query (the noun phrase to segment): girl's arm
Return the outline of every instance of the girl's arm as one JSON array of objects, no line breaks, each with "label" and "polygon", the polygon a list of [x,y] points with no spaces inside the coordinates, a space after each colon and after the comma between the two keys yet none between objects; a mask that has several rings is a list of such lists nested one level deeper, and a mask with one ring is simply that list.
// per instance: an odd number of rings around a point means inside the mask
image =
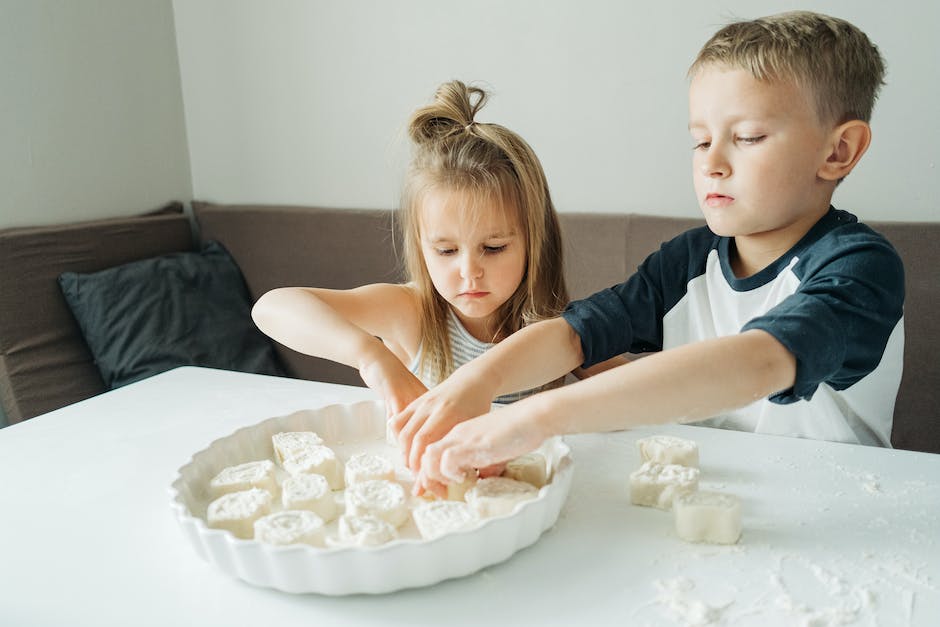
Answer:
[{"label": "girl's arm", "polygon": [[469,470],[505,461],[531,451],[547,437],[573,433],[612,431],[636,426],[700,420],[740,407],[792,386],[795,380],[796,364],[794,356],[768,332],[752,330],[735,335],[695,343],[663,351],[565,387],[538,394],[456,426],[442,439],[429,447],[421,462],[419,479],[425,487],[438,490],[439,484],[460,480]]},{"label": "girl's arm", "polygon": [[420,325],[416,295],[408,285],[375,284],[349,290],[334,290],[300,287],[279,288],[264,294],[253,307],[252,317],[258,328],[275,340],[299,352],[344,364],[357,369],[367,385],[378,392],[386,401],[388,410],[393,414],[427,390],[407,369],[406,365],[415,355],[420,339]]},{"label": "girl's arm", "polygon": [[414,402],[392,419],[391,427],[398,436],[406,461],[412,470],[417,470],[426,446],[440,439],[457,423],[488,412],[493,399],[502,394],[535,387],[563,376],[582,363],[580,339],[569,324],[562,317],[536,323],[516,332],[483,354],[459,368],[442,383]]}]

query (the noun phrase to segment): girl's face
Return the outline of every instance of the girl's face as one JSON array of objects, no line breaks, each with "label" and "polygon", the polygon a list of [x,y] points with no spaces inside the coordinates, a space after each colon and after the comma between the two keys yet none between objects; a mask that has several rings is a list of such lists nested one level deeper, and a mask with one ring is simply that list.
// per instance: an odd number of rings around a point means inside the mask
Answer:
[{"label": "girl's face", "polygon": [[473,336],[482,341],[491,341],[496,322],[494,314],[513,295],[523,278],[526,268],[526,245],[525,238],[514,212],[505,210],[500,204],[477,202],[469,193],[444,189],[432,189],[426,193],[422,203],[420,227],[421,247],[426,266],[435,289],[451,306],[463,325]]}]

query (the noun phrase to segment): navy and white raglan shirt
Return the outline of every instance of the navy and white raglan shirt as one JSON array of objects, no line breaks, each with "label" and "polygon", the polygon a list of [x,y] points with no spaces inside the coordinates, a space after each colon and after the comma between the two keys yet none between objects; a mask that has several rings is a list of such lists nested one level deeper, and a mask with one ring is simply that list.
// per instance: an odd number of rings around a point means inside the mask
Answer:
[{"label": "navy and white raglan shirt", "polygon": [[849,213],[831,208],[792,249],[760,272],[742,279],[736,278],[729,263],[733,238],[717,236],[705,227],[691,230],[660,246],[626,282],[571,303],[562,315],[580,336],[585,368],[625,352],[637,353],[663,350],[698,341],[736,334],[751,329],[763,329],[783,344],[796,357],[796,379],[793,387],[698,424],[756,432],[889,447],[895,401],[902,373],[904,276],[902,261],[888,241]]}]

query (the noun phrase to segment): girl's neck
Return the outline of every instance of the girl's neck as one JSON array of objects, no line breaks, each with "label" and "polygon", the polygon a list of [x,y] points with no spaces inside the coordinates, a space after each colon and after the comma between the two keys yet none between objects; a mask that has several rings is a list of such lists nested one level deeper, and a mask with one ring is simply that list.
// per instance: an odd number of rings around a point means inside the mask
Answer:
[{"label": "girl's neck", "polygon": [[469,318],[460,314],[456,309],[451,308],[451,312],[459,321],[465,330],[473,337],[481,342],[490,343],[498,342],[502,338],[494,337],[497,330],[497,326],[495,316],[489,316],[483,319],[475,318]]}]

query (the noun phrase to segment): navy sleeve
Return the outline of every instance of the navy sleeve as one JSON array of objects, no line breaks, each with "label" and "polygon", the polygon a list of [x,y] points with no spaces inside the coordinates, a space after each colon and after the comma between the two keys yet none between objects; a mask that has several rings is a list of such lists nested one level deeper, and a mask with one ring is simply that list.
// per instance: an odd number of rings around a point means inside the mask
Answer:
[{"label": "navy sleeve", "polygon": [[598,292],[584,299],[570,303],[562,315],[580,337],[584,360],[582,367],[586,368],[626,352],[635,353],[658,351],[663,347],[663,317],[684,295],[689,281],[703,272],[708,250],[716,244],[717,238],[705,227],[688,231],[664,244],[641,264],[637,271],[625,282]]},{"label": "navy sleeve", "polygon": [[903,315],[904,285],[903,265],[895,250],[884,238],[862,225],[847,233],[837,229],[817,242],[814,253],[793,268],[802,281],[797,291],[763,315],[748,322],[741,330],[761,329],[773,335],[797,358],[796,380],[793,387],[769,397],[774,402],[784,404],[811,398],[820,384],[825,383],[837,390],[846,389],[874,370],[879,364],[890,335]]}]

